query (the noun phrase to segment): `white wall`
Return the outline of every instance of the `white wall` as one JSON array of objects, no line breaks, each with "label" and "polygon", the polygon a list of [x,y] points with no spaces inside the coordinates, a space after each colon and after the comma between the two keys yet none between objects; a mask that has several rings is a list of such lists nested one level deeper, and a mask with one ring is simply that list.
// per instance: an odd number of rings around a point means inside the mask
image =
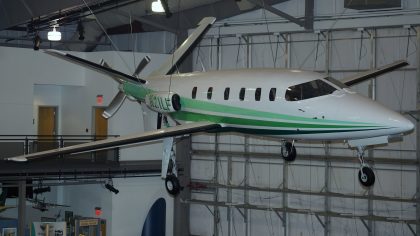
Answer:
[{"label": "white wall", "polygon": [[[0,116],[0,134],[36,134],[38,106],[57,106],[59,111],[59,134],[66,135],[77,135],[92,134],[92,110],[96,103],[96,95],[102,94],[104,98],[104,106],[108,105],[118,91],[116,82],[99,73],[94,72],[30,49],[21,49],[0,47],[0,71],[2,71],[0,78],[0,108],[2,112]],[[98,206],[103,208],[103,218],[108,220],[107,229],[108,235],[139,235],[146,212],[145,210],[155,197],[168,194],[162,190],[164,185],[160,178],[143,178],[114,180],[115,186],[121,190],[120,195],[113,195],[101,185],[92,185],[70,186],[53,188],[53,192],[45,195],[47,201],[56,202],[73,206],[69,210],[73,211],[75,215],[89,216],[94,217],[94,208]],[[127,100],[117,115],[109,120],[109,134],[118,135],[144,131],[143,118],[144,114],[139,104]],[[136,65],[146,54],[136,53],[112,52],[72,53],[78,56],[96,62],[103,58],[114,68],[132,75]],[[140,160],[161,159],[161,142],[157,142],[151,145],[142,145],[137,147],[125,148],[121,149],[121,160]],[[162,64],[167,55],[150,54],[152,61],[144,70],[140,76],[145,76]],[[40,220],[41,216],[54,216],[59,209],[53,209],[45,213],[34,211],[28,203],[27,210],[28,214],[27,221]],[[167,199],[167,235],[171,235],[173,206],[171,199]],[[17,217],[17,210],[11,210],[1,214],[2,216]],[[129,218],[137,221],[137,225],[126,225],[124,220]],[[119,200],[129,193],[129,199]],[[15,200],[7,200],[11,204],[16,204]],[[131,209],[131,211],[123,211],[119,209]],[[140,197],[148,201],[139,200]]]}]

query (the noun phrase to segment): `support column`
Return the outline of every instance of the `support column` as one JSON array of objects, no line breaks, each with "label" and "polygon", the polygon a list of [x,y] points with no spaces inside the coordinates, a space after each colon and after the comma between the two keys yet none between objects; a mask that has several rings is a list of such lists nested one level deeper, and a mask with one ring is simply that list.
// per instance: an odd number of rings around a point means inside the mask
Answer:
[{"label": "support column", "polygon": [[[216,133],[214,137],[215,137],[214,144],[215,142],[215,153],[214,172],[214,177],[213,182],[216,186],[219,184],[218,175],[219,152],[219,143],[218,136],[220,136]],[[220,220],[219,217],[220,216],[219,211],[217,204],[215,204],[213,212],[213,219],[214,223],[213,230],[213,234],[214,236],[218,236],[219,234],[219,230],[218,225]],[[217,186],[214,190],[214,202],[218,203],[218,188]]]},{"label": "support column", "polygon": [[[244,174],[245,181],[244,182],[244,204],[247,205],[249,204],[249,189],[248,191],[249,183],[249,178],[250,174],[249,169],[250,162],[249,147],[249,136],[245,135],[244,139],[244,144],[245,144],[244,148],[245,154]],[[246,208],[244,208],[244,212],[245,230],[245,236],[251,235],[250,234],[250,210]]]},{"label": "support column", "polygon": [[[232,187],[231,189],[232,181],[232,156],[229,156],[227,160],[227,181],[226,185],[228,186],[227,191],[227,201],[228,203],[232,203]],[[234,235],[233,234],[233,229],[234,225],[232,228],[233,220],[233,213],[234,207],[233,209],[231,205],[227,207],[227,211],[228,229],[228,236]]]},{"label": "support column", "polygon": [[190,226],[189,224],[190,220],[185,220],[190,218],[190,204],[185,204],[181,202],[187,199],[191,199],[191,189],[185,186],[190,182],[191,178],[191,137],[182,139],[178,140],[176,147],[177,165],[182,167],[182,173],[179,177],[180,182],[184,189],[180,193],[174,200],[174,212],[173,227],[174,231],[173,236],[179,236],[190,235]]},{"label": "support column", "polygon": [[19,191],[18,208],[18,236],[25,236],[26,216],[26,181],[19,181],[18,186]]},{"label": "support column", "polygon": [[[416,207],[416,218],[417,222],[420,222],[420,125],[418,121],[416,124],[416,148],[417,164],[416,173],[417,171],[416,177],[417,181],[416,182],[416,198],[417,202]],[[417,58],[417,68],[416,72],[417,84],[417,92],[416,99],[417,103],[416,108],[418,111],[420,108],[420,51],[418,48],[416,52]],[[420,27],[416,27],[416,34],[417,48],[419,47],[420,43]],[[416,224],[416,234],[420,236],[420,226]]]},{"label": "support column", "polygon": [[[369,38],[371,50],[371,56],[370,69],[372,69],[376,68],[376,30],[374,29],[367,33],[369,33],[370,38]],[[368,191],[368,215],[373,218],[373,199],[372,201],[371,197],[373,194],[373,187],[371,187]],[[372,100],[376,100],[376,77],[371,80],[369,91],[369,96]],[[372,236],[375,234],[374,225],[375,227],[375,222],[369,219],[367,224],[368,226],[368,236]],[[369,148],[368,152],[368,156],[371,161],[372,159],[371,165],[372,169],[374,166],[374,161],[373,163],[374,154],[374,150]]]},{"label": "support column", "polygon": [[[328,158],[326,159],[325,168],[325,181],[324,190],[327,194],[325,197],[324,202],[325,206],[325,210],[328,214],[331,210],[331,205],[330,198],[328,195],[329,190],[330,192],[331,180],[331,162]],[[326,236],[330,235],[330,228],[331,222],[330,215],[329,217],[327,213],[324,219],[324,236]],[[330,154],[330,143],[326,141],[325,146],[325,156],[328,157]]]}]

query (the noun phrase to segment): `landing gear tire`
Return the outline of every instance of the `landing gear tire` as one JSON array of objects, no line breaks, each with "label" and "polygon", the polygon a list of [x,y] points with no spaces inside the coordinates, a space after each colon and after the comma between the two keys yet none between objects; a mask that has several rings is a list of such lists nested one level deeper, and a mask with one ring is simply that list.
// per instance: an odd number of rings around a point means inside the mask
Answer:
[{"label": "landing gear tire", "polygon": [[371,187],[375,182],[375,175],[373,171],[370,167],[365,166],[360,169],[362,170],[359,170],[358,175],[359,182],[364,186],[367,187]]},{"label": "landing gear tire", "polygon": [[169,175],[167,175],[165,179],[165,187],[168,193],[174,196],[175,196],[180,192],[181,188],[180,183],[178,179],[175,175],[171,174]]},{"label": "landing gear tire", "polygon": [[295,160],[296,158],[296,149],[292,143],[288,142],[286,142],[281,148],[281,154],[285,161],[291,162]]}]

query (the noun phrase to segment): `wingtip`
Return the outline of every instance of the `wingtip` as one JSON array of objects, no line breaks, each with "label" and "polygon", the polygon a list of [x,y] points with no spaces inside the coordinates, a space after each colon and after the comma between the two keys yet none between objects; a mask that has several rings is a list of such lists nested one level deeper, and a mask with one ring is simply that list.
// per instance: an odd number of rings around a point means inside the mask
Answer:
[{"label": "wingtip", "polygon": [[9,158],[4,159],[8,161],[19,162],[24,162],[28,161],[27,158],[23,157],[12,157],[10,158]]}]

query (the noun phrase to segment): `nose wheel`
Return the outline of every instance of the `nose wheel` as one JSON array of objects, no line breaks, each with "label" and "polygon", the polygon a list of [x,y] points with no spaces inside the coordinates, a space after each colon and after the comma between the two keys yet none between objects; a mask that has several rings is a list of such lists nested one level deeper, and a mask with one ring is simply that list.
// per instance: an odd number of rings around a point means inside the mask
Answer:
[{"label": "nose wheel", "polygon": [[286,142],[282,145],[281,150],[281,154],[285,161],[290,162],[294,161],[296,158],[296,149],[292,142]]},{"label": "nose wheel", "polygon": [[366,187],[370,187],[374,185],[375,181],[375,175],[371,167],[368,166],[364,159],[364,148],[362,147],[358,147],[358,157],[361,164],[361,166],[358,173],[358,177],[360,184]]}]

